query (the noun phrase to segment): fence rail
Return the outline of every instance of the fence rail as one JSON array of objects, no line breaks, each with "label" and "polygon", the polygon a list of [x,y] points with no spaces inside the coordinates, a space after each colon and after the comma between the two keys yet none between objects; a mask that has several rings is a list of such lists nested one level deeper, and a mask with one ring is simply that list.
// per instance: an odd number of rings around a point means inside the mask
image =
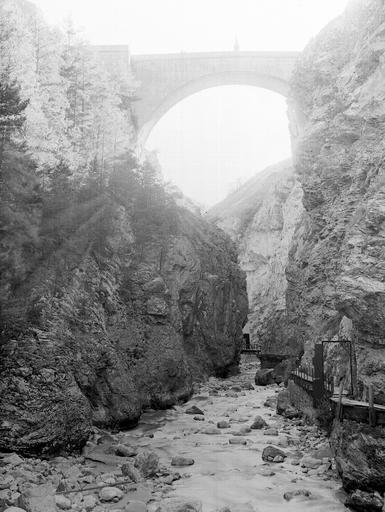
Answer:
[{"label": "fence rail", "polygon": [[[315,355],[313,359],[313,366],[309,365],[303,365],[290,372],[290,377],[294,382],[308,393],[312,397],[314,407],[319,407],[322,401],[328,399],[337,420],[341,420],[346,418],[361,422],[368,422],[371,426],[380,425],[385,425],[385,406],[374,403],[373,394],[373,387],[370,385],[364,392],[360,400],[355,400],[353,395],[352,374],[352,363],[350,366],[350,394],[345,388],[345,378],[337,387],[334,376],[324,372],[323,349],[323,343],[329,342],[323,342],[315,345]],[[343,340],[342,343],[351,343],[347,340]],[[351,356],[351,346],[350,348],[350,358]]]}]

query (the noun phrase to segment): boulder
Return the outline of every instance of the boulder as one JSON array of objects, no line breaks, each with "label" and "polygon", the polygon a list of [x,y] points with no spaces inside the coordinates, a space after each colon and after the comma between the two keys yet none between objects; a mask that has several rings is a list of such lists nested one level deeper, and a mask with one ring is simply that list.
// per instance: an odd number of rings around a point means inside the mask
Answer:
[{"label": "boulder", "polygon": [[201,409],[194,405],[185,410],[186,415],[187,414],[194,415],[204,415],[204,413]]},{"label": "boulder", "polygon": [[383,454],[385,453],[385,429],[381,427],[373,428],[366,424],[361,424],[347,420],[341,422],[335,422],[330,440],[336,463],[337,470],[342,480],[343,486],[346,491],[353,491],[357,489],[370,492],[377,491],[381,493],[385,492],[385,467]]},{"label": "boulder", "polygon": [[359,512],[381,512],[383,509],[383,500],[378,492],[371,493],[357,490],[348,496],[345,502],[345,506],[350,508]]},{"label": "boulder", "polygon": [[217,424],[217,428],[221,429],[225,429],[230,428],[230,424],[227,421],[223,420],[222,421],[218,421]]},{"label": "boulder", "polygon": [[88,512],[92,511],[96,506],[98,502],[97,498],[93,495],[87,495],[85,496],[84,496],[81,504],[83,508],[84,509]]},{"label": "boulder", "polygon": [[266,435],[274,436],[278,436],[278,430],[274,428],[268,428],[264,430],[263,434]]},{"label": "boulder", "polygon": [[141,474],[137,468],[135,468],[133,464],[129,463],[124,463],[121,467],[121,471],[124,476],[129,478],[135,483],[139,482],[142,478]]},{"label": "boulder", "polygon": [[99,492],[99,497],[102,502],[118,502],[123,496],[123,491],[116,487],[103,487]]},{"label": "boulder", "polygon": [[55,502],[57,507],[61,510],[70,510],[72,505],[71,500],[65,496],[61,494],[57,494],[59,495],[55,495]]},{"label": "boulder", "polygon": [[55,489],[53,485],[49,483],[33,487],[29,487],[22,490],[22,504],[21,506],[30,512],[56,512],[55,493]]},{"label": "boulder", "polygon": [[277,459],[281,459],[283,460],[288,456],[283,451],[273,446],[269,445],[269,446],[265,447],[262,453],[262,459],[266,462],[280,462],[282,461]]},{"label": "boulder", "polygon": [[194,498],[185,498],[168,498],[164,500],[160,503],[155,505],[155,508],[151,508],[151,511],[158,512],[202,512],[202,503]]},{"label": "boulder", "polygon": [[194,459],[186,457],[180,456],[176,456],[172,458],[171,463],[172,466],[176,466],[180,467],[193,465],[195,463]]},{"label": "boulder", "polygon": [[133,457],[137,455],[138,451],[137,449],[131,446],[123,444],[121,444],[115,447],[115,454],[119,456],[126,457]]},{"label": "boulder", "polygon": [[277,404],[276,408],[278,414],[283,415],[287,408],[292,406],[291,405],[290,394],[288,390],[287,389],[283,389],[278,393],[277,400]]},{"label": "boulder", "polygon": [[257,415],[254,419],[254,420],[251,426],[251,429],[261,429],[268,426],[266,422],[261,416]]},{"label": "boulder", "polygon": [[290,501],[292,499],[296,497],[301,497],[310,498],[312,494],[311,493],[309,490],[303,489],[298,489],[284,493],[284,495],[283,496],[286,501]]},{"label": "boulder", "polygon": [[269,385],[274,383],[273,369],[260,369],[256,372],[255,377],[255,384],[259,386],[264,386]]},{"label": "boulder", "polygon": [[18,455],[15,453],[13,453],[4,457],[3,457],[1,461],[3,465],[10,465],[15,467],[18,466],[23,463],[23,459]]},{"label": "boulder", "polygon": [[147,512],[147,508],[146,503],[137,500],[133,500],[124,508],[124,512]]},{"label": "boulder", "polygon": [[239,436],[239,437],[230,438],[229,441],[230,444],[239,445],[245,445],[247,444],[247,440],[242,437]]},{"label": "boulder", "polygon": [[140,472],[145,478],[152,477],[157,473],[159,465],[159,459],[158,455],[153,452],[149,451],[141,451],[137,456],[135,460],[134,465]]}]

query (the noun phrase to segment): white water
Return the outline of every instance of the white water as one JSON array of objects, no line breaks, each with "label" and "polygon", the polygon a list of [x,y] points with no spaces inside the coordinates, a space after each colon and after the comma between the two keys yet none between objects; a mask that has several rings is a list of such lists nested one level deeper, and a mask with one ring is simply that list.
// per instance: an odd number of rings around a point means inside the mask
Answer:
[{"label": "white water", "polygon": [[[165,466],[170,467],[171,457],[177,455],[191,457],[196,461],[193,466],[174,469],[182,474],[187,473],[192,476],[175,482],[172,487],[168,486],[161,496],[174,497],[187,497],[201,500],[203,504],[203,512],[211,512],[221,507],[228,506],[232,512],[322,512],[334,512],[346,510],[340,499],[342,495],[340,490],[341,484],[335,477],[327,481],[321,476],[309,476],[303,473],[301,467],[292,465],[291,461],[299,455],[295,453],[302,447],[292,446],[281,448],[289,455],[284,463],[264,463],[261,457],[263,448],[270,444],[276,444],[279,438],[264,435],[262,430],[254,430],[244,436],[247,440],[247,446],[229,444],[229,438],[233,437],[230,432],[237,430],[243,425],[250,425],[255,415],[260,415],[273,427],[278,429],[281,434],[297,437],[302,433],[293,425],[288,429],[288,421],[275,414],[275,410],[263,405],[267,397],[274,395],[277,387],[272,386],[265,388],[259,387],[252,391],[245,391],[245,396],[229,397],[220,392],[219,396],[208,396],[209,385],[204,385],[199,395],[192,398],[188,404],[163,412],[152,412],[144,413],[138,427],[125,435],[128,441],[156,452]],[[305,488],[311,492],[311,498],[296,498],[288,502],[283,497],[284,492]],[[223,382],[228,382],[234,385],[240,382],[252,382],[255,371],[250,368],[240,375]],[[185,414],[185,408],[195,404],[205,412],[205,421],[195,421],[192,415]],[[231,429],[218,429],[219,435],[203,434],[204,429],[216,427],[217,421],[222,419],[230,421]],[[271,469],[276,475],[266,477],[259,474],[262,469]],[[286,425],[286,432],[281,431]],[[153,438],[147,436],[151,433]]]}]

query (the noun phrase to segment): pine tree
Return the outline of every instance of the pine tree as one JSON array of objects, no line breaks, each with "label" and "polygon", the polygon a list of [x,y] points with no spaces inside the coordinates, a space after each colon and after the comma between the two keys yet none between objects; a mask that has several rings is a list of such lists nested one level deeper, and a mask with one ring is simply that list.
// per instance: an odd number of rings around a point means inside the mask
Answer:
[{"label": "pine tree", "polygon": [[0,78],[0,169],[2,165],[4,149],[7,142],[8,142],[19,133],[25,122],[25,110],[29,102],[26,100],[22,101],[20,98],[20,87],[15,80],[9,81],[9,77],[4,74]]}]

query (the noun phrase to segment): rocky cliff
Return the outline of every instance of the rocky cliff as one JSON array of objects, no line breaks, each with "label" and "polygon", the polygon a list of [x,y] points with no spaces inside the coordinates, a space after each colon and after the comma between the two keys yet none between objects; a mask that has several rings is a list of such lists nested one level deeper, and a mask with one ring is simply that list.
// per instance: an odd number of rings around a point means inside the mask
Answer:
[{"label": "rocky cliff", "polygon": [[286,161],[270,167],[259,173],[220,203],[210,210],[210,216],[216,219],[219,226],[232,236],[237,243],[241,268],[246,271],[248,292],[250,308],[249,321],[251,340],[259,345],[263,354],[283,355],[297,353],[297,346],[288,344],[287,331],[286,302],[286,288],[287,284],[285,274],[289,249],[294,231],[300,220],[303,211],[301,187],[294,176],[291,161]]},{"label": "rocky cliff", "polygon": [[[292,93],[294,102],[303,122],[301,133],[296,143],[294,158],[295,170],[303,190],[306,216],[292,246],[287,274],[289,283],[287,298],[293,340],[301,340],[310,358],[314,341],[321,338],[330,338],[341,332],[354,341],[357,367],[357,393],[361,391],[364,384],[374,384],[376,402],[385,403],[385,347],[385,268],[384,264],[385,230],[385,169],[384,165],[385,101],[384,81],[385,65],[385,13],[383,0],[366,0],[361,2],[351,2],[343,15],[328,25],[306,49],[301,57],[294,75]],[[329,365],[338,360],[339,369],[335,368],[335,372],[350,379],[347,363],[341,370],[341,358],[329,357]]]},{"label": "rocky cliff", "polygon": [[[155,212],[151,224],[145,222],[148,208],[134,210],[109,190],[79,194],[74,202],[63,196],[61,210],[58,198],[50,205],[36,206],[34,251],[29,250],[29,266],[19,264],[25,258],[25,247],[17,253],[17,240],[7,248],[18,263],[12,275],[3,279],[0,374],[0,450],[14,450],[24,453],[45,453],[80,447],[87,440],[91,425],[125,428],[136,424],[144,406],[163,408],[190,397],[194,382],[211,374],[225,375],[237,365],[244,322],[247,314],[247,299],[244,275],[238,268],[235,247],[223,232],[185,209],[171,205],[172,215],[166,218],[169,228],[165,232],[160,210]],[[12,241],[12,229],[7,236]]]}]

